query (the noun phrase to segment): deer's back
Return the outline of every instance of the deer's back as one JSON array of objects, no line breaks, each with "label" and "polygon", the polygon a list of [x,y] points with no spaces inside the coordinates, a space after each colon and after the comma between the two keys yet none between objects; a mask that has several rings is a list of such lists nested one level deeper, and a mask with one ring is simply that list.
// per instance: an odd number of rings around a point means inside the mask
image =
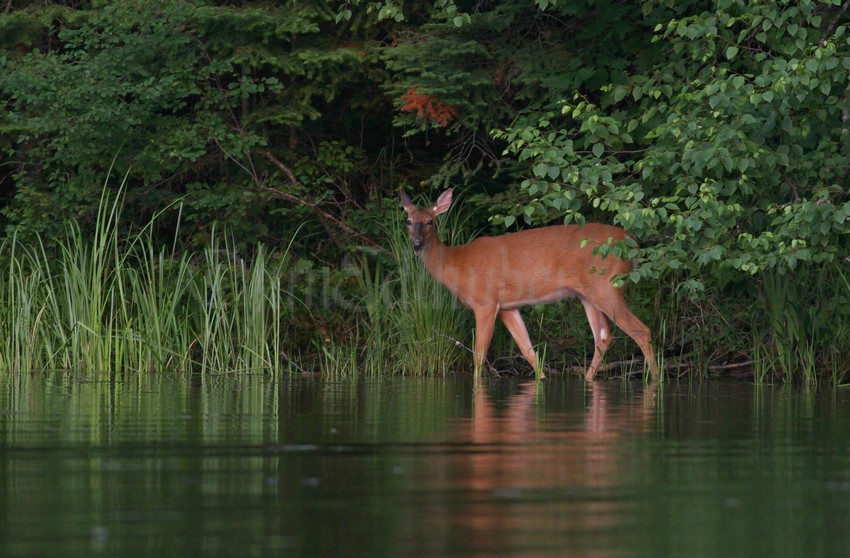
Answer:
[{"label": "deer's back", "polygon": [[625,238],[627,233],[622,228],[601,224],[587,224],[583,226],[574,225],[542,227],[493,237],[481,237],[467,244],[446,249],[442,270],[434,276],[450,289],[468,306],[497,302],[502,309],[553,301],[578,294],[589,296],[594,289],[611,289],[610,277],[629,271],[630,263],[612,256],[604,258],[593,254],[593,249],[611,239],[615,242]]}]

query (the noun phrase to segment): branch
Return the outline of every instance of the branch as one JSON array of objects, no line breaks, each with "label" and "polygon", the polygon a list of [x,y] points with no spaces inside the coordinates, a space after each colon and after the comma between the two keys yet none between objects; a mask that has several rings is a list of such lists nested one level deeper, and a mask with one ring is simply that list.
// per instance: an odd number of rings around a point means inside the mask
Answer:
[{"label": "branch", "polygon": [[[627,368],[635,368],[639,365],[642,372],[642,366],[645,361],[641,358],[634,358],[625,360],[603,363],[597,370],[597,372],[606,372],[617,369]],[[587,370],[587,366],[582,366],[574,365],[567,368],[573,373],[583,375]]]},{"label": "branch", "polygon": [[730,370],[751,367],[755,364],[753,360],[747,360],[747,361],[727,363],[728,364],[721,364],[709,365],[707,368],[710,370]]},{"label": "branch", "polygon": [[[265,185],[258,182],[257,184],[260,188],[270,192],[276,196],[291,202],[306,206],[323,219],[330,222],[340,229],[353,236],[372,248],[386,255],[390,255],[388,251],[372,240],[357,231],[333,215],[319,208],[313,203],[286,192]],[[267,159],[285,174],[292,185],[298,185],[298,182],[293,172],[270,152],[266,150],[262,150],[258,152]]]},{"label": "branch", "polygon": [[836,14],[834,18],[827,28],[827,29],[819,43],[819,47],[823,47],[827,39],[834,33],[837,26],[843,15],[847,10],[850,5],[850,1],[845,1],[841,7]]},{"label": "branch", "polygon": [[298,185],[298,182],[293,172],[278,159],[268,150],[262,150],[258,152],[265,157],[281,170],[285,174],[289,180],[293,185]]}]

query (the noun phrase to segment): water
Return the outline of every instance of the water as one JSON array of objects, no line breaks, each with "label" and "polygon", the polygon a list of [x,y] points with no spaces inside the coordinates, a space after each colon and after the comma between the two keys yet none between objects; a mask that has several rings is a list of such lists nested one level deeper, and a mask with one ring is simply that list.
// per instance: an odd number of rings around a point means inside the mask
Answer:
[{"label": "water", "polygon": [[647,392],[641,384],[552,379],[539,386],[524,379],[412,378],[332,383],[316,379],[276,380],[262,376],[185,380],[146,377],[127,381],[92,382],[59,375],[44,379],[0,379],[0,556],[241,556],[335,557],[340,556],[850,556],[850,391],[846,389],[812,391],[790,386],[758,387],[737,384],[671,385]]}]

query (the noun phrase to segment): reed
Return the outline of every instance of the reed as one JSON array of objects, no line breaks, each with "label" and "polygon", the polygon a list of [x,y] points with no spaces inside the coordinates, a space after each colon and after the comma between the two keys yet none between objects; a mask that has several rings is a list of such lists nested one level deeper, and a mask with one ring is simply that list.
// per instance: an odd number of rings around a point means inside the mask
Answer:
[{"label": "reed", "polygon": [[[239,374],[258,371],[316,373],[331,377],[447,374],[472,372],[473,317],[447,290],[434,281],[414,255],[401,219],[383,220],[388,256],[369,260],[356,269],[356,295],[343,306],[317,308],[306,294],[300,301],[292,291],[309,292],[291,272],[290,248],[278,252],[257,244],[250,258],[243,257],[225,231],[215,232],[203,252],[180,254],[154,239],[155,220],[132,234],[121,232],[122,193],[115,193],[105,190],[93,231],[85,235],[77,224],[69,224],[63,237],[51,243],[42,238],[22,243],[14,233],[0,243],[0,373],[25,373],[61,369],[91,376],[160,371]],[[676,296],[656,296],[656,307],[644,309],[644,315],[656,315],[658,355],[668,344],[679,347],[675,360],[681,360],[690,378],[708,378],[710,363],[741,355],[752,361],[752,378],[759,383],[772,381],[841,384],[846,381],[850,348],[850,281],[839,264],[786,275],[764,275],[760,303],[753,305],[752,289],[735,299],[707,296],[696,305],[658,303]],[[455,212],[445,218],[449,245],[467,241],[469,228]],[[565,312],[538,315],[538,339],[546,339],[545,331],[565,331]],[[322,329],[296,326],[295,316],[305,316],[316,325],[322,312],[336,325]],[[652,301],[651,290],[631,293]],[[560,374],[566,366],[553,364],[549,371]],[[581,312],[575,306],[568,311],[579,321]],[[287,334],[299,331],[297,347]],[[505,353],[516,351],[509,339]],[[545,361],[545,344],[537,348]]]},{"label": "reed", "polygon": [[[0,279],[0,371],[20,373],[61,369],[92,376],[114,373],[162,371],[213,373],[240,373],[250,371],[304,371],[309,355],[296,364],[287,358],[286,330],[294,308],[303,307],[286,288],[289,275],[289,250],[277,254],[258,244],[250,261],[240,256],[228,234],[214,232],[206,249],[198,254],[177,254],[153,240],[154,221],[134,234],[121,234],[122,190],[113,195],[105,188],[93,232],[86,236],[77,224],[69,224],[65,235],[52,246],[40,239],[25,245],[13,235],[0,245],[6,271]],[[393,258],[383,266],[360,268],[360,295],[352,304],[348,333],[332,332],[315,340],[313,355],[322,374],[329,376],[405,374],[440,374],[469,367],[469,352],[454,339],[466,339],[472,331],[471,319],[450,293],[435,283],[413,257],[405,229],[397,223],[387,231]]]},{"label": "reed", "polygon": [[[474,323],[471,311],[464,308],[452,293],[434,280],[413,253],[410,238],[400,218],[388,233],[392,253],[399,267],[397,293],[390,325],[397,336],[397,361],[404,372],[414,374],[444,374],[451,371],[472,371],[471,347]],[[452,212],[444,217],[443,227],[448,233],[447,244],[458,245],[468,241],[466,228],[458,212]]]},{"label": "reed", "polygon": [[259,245],[250,262],[240,256],[224,234],[214,235],[209,247],[199,257],[188,254],[177,257],[154,244],[151,225],[132,235],[120,235],[121,192],[113,196],[105,189],[93,234],[87,238],[76,224],[69,225],[65,235],[52,250],[40,238],[32,245],[24,245],[13,235],[0,246],[7,270],[0,283],[0,370],[19,373],[57,369],[71,370],[92,376],[117,371],[197,371],[204,373],[265,370],[277,372],[285,368],[282,324],[289,318],[288,294],[282,289],[288,254],[274,254]]},{"label": "reed", "polygon": [[840,264],[826,264],[816,268],[800,270],[793,274],[772,272],[764,274],[762,285],[763,308],[755,309],[757,313],[752,319],[754,376],[757,382],[776,380],[789,383],[841,385],[847,373],[850,350],[850,304],[850,286]]},{"label": "reed", "polygon": [[[395,219],[384,229],[392,259],[373,268],[363,267],[358,274],[360,296],[354,303],[360,310],[355,344],[364,349],[357,360],[359,372],[371,374],[440,375],[455,371],[471,371],[471,354],[461,340],[471,340],[473,327],[471,313],[463,308],[450,292],[435,282],[413,254],[407,231],[400,219]],[[446,227],[455,237],[450,239],[451,244],[463,242],[456,237],[462,234],[463,227],[456,217],[449,215]],[[334,349],[335,362],[343,362],[351,370],[352,354]],[[338,359],[341,353],[347,354],[345,359]]]}]

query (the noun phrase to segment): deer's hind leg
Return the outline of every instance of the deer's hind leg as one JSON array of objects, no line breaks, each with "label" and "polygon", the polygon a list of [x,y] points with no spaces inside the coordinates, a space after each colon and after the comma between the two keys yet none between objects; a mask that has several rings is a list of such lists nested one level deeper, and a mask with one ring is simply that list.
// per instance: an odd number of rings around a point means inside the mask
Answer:
[{"label": "deer's hind leg", "polygon": [[616,323],[619,328],[634,340],[643,353],[646,363],[649,367],[653,381],[657,381],[660,374],[651,341],[651,331],[641,320],[634,315],[628,307],[620,291],[616,291],[617,296],[613,296],[608,298],[604,307],[599,308],[609,318]]},{"label": "deer's hind leg", "polygon": [[586,381],[592,381],[601,366],[605,353],[613,340],[609,324],[604,313],[593,305],[586,298],[582,297],[581,301],[585,309],[586,315],[594,337],[594,352],[591,364],[585,375]]}]

